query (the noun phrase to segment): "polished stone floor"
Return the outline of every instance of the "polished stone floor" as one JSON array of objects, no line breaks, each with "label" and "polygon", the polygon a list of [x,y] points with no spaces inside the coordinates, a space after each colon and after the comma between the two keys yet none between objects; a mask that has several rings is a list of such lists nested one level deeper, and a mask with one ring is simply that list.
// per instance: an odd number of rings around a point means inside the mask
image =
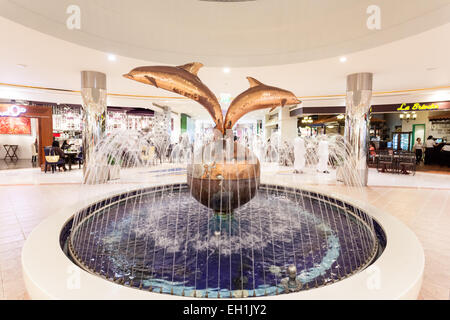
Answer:
[{"label": "polished stone floor", "polygon": [[[369,186],[356,190],[350,190],[335,183],[335,173],[325,174],[316,174],[312,172],[294,175],[291,168],[264,168],[263,178],[272,181],[288,180],[300,185],[320,185],[324,190],[345,194],[368,202],[401,220],[415,232],[424,247],[426,260],[424,280],[420,295],[420,299],[450,299],[450,204],[450,180],[448,175],[418,172],[415,176],[406,176],[376,172],[371,169],[369,173]],[[121,179],[109,183],[101,187],[81,184],[82,170],[77,169],[70,172],[44,173],[37,169],[4,170],[0,172],[0,299],[28,299],[22,278],[20,258],[21,249],[26,238],[39,223],[49,216],[68,206],[84,200],[86,194],[101,194],[134,186],[143,183],[159,182],[163,179],[169,183],[171,179],[185,174],[184,170],[168,172],[163,171],[175,167],[166,166],[143,169],[137,169],[121,174]]]},{"label": "polished stone floor", "polygon": [[20,169],[27,168],[32,168],[37,167],[37,163],[32,163],[31,160],[21,160],[23,159],[15,160],[7,160],[1,159],[0,162],[0,170]]}]

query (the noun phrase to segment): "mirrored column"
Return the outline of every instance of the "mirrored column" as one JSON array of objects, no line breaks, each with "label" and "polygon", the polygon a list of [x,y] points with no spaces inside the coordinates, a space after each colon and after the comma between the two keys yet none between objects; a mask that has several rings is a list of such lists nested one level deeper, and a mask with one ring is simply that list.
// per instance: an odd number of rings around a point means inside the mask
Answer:
[{"label": "mirrored column", "polygon": [[81,94],[83,102],[83,158],[84,156],[83,178],[85,183],[99,183],[103,182],[99,178],[97,172],[93,166],[98,166],[92,158],[95,147],[104,135],[106,130],[107,104],[106,75],[103,73],[92,71],[81,71]]},{"label": "mirrored column", "polygon": [[[346,109],[345,132],[344,137],[349,147],[351,166],[347,167],[357,172],[344,173],[344,181],[347,185],[366,186],[368,178],[367,154],[369,139],[370,112],[371,106],[373,73],[356,73],[347,76],[346,105]],[[352,177],[351,179],[345,177]]]}]

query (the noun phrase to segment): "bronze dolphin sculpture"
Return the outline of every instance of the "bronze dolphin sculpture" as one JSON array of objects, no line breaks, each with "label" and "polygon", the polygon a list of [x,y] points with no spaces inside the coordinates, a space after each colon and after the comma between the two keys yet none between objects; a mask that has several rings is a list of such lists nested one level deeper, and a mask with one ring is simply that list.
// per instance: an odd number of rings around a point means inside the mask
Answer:
[{"label": "bronze dolphin sculpture", "polygon": [[174,67],[170,66],[148,66],[135,68],[128,73],[122,76],[136,81],[163,89],[179,94],[196,101],[207,109],[216,124],[216,128],[223,133],[223,116],[221,108],[217,98],[203,82],[198,78],[197,73],[203,64],[196,62]]},{"label": "bronze dolphin sculpture", "polygon": [[272,108],[269,112],[279,106],[291,105],[295,105],[301,102],[292,92],[279,88],[266,85],[251,77],[247,77],[250,84],[250,88],[243,92],[234,99],[233,100],[226,114],[224,124],[224,130],[231,129],[240,118],[249,112],[261,109]]}]

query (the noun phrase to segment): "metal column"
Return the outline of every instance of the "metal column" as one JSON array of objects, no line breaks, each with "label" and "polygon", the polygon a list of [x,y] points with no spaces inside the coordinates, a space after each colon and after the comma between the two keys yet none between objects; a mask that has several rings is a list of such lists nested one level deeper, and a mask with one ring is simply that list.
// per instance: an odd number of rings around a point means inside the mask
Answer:
[{"label": "metal column", "polygon": [[351,175],[358,179],[343,179],[347,185],[359,185],[366,186],[368,178],[367,154],[369,139],[370,112],[371,106],[373,73],[356,73],[347,76],[346,108],[345,132],[344,137],[346,142],[348,143],[353,170],[357,170]]},{"label": "metal column", "polygon": [[103,73],[92,71],[81,71],[81,94],[83,102],[83,157],[84,161],[83,176],[84,183],[102,183],[96,178],[95,169],[88,167],[96,165],[91,159],[91,157],[96,145],[104,135],[106,130],[107,102],[106,75]]}]

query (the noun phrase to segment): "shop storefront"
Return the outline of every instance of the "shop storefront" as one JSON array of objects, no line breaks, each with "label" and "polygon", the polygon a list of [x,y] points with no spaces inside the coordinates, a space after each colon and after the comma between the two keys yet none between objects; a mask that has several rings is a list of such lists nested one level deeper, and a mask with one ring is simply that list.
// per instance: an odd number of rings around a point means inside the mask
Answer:
[{"label": "shop storefront", "polygon": [[[372,106],[372,115],[370,123],[370,139],[376,145],[377,149],[389,149],[411,151],[417,138],[421,138],[422,142],[426,140],[429,136],[433,136],[437,143],[444,143],[450,141],[450,101],[444,101],[440,102],[427,102],[411,103],[376,105]],[[333,106],[329,107],[309,107],[291,111],[291,116],[298,116],[298,130],[301,135],[334,134],[343,134],[345,125],[345,107],[341,106]]]},{"label": "shop storefront", "polygon": [[51,144],[53,140],[53,131],[52,110],[52,106],[23,105],[9,104],[0,104],[0,149],[1,147],[0,157],[8,161],[15,161],[21,159],[31,159],[33,154],[33,146],[36,145],[38,154],[38,163],[41,167],[45,161],[44,156],[43,147]]},{"label": "shop storefront", "polygon": [[[42,168],[45,162],[44,147],[51,146],[54,140],[59,141],[61,146],[65,140],[73,152],[80,152],[82,144],[83,117],[81,105],[67,104],[46,104],[38,102],[29,102],[30,105],[0,104],[0,159],[8,161],[29,160],[33,159],[33,145],[37,146],[38,158],[37,164]],[[122,130],[133,130],[149,132],[158,120],[158,115],[163,114],[150,109],[129,107],[119,107],[109,106],[107,114],[107,134]],[[181,124],[180,116],[171,112],[171,118],[167,128],[173,143],[178,142]]]}]

